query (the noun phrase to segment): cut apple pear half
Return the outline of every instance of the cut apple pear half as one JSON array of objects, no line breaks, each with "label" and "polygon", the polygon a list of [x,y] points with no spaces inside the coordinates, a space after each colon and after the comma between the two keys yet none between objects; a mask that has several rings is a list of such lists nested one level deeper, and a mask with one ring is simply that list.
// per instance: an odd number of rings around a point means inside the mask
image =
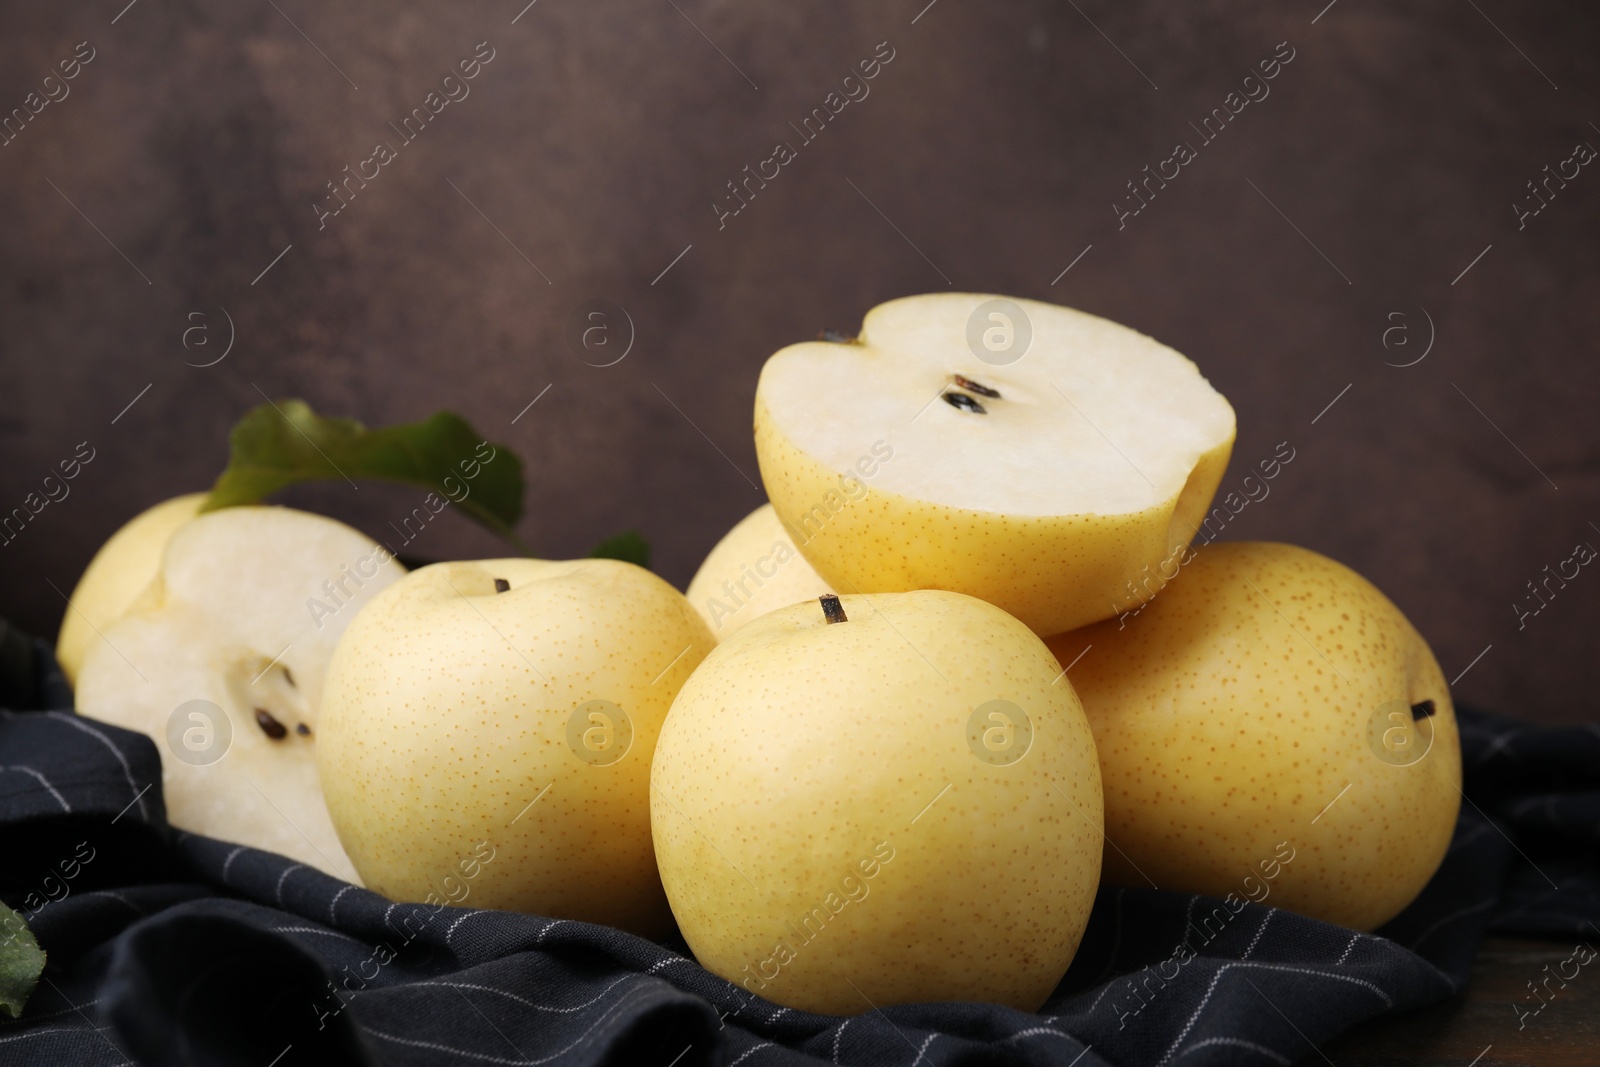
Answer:
[{"label": "cut apple pear half", "polygon": [[388,551],[354,529],[324,517],[281,507],[250,506],[201,514],[171,534],[155,578],[123,617],[90,646],[77,679],[76,706],[86,716],[147,734],[155,740],[162,757],[165,800],[170,823],[181,829],[273,851],[347,880],[357,880],[328,816],[314,758],[323,676],[341,634],[367,600],[405,573]]},{"label": "cut apple pear half", "polygon": [[1188,358],[1151,338],[1100,317],[1041,302],[982,294],[951,293],[906,297],[873,308],[853,342],[807,342],[782,349],[767,361],[757,387],[754,424],[760,470],[773,507],[805,557],[828,584],[840,592],[885,592],[934,587],[978,596],[1007,610],[1043,636],[1112,616],[1152,596],[1175,568],[1164,566],[1190,542],[1220,482],[1235,440],[1235,412]]}]

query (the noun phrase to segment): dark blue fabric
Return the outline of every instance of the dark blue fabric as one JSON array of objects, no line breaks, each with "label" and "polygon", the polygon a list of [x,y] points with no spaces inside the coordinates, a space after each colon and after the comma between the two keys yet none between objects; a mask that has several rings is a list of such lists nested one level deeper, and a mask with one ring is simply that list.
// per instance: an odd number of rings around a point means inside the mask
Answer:
[{"label": "dark blue fabric", "polygon": [[[0,1064],[243,1064],[282,1067],[310,1064],[656,1064],[665,1065],[912,1064],[1205,1065],[1297,1062],[1355,1022],[1448,998],[1465,981],[1476,946],[1487,931],[1568,939],[1600,937],[1600,727],[1548,729],[1459,708],[1469,796],[1444,865],[1420,899],[1375,937],[1251,903],[1204,937],[1195,930],[1222,902],[1156,890],[1102,889],[1079,955],[1042,1013],[1032,1015],[988,1004],[915,1004],[844,1018],[784,1010],[700,969],[681,943],[658,945],[611,929],[523,914],[397,904],[276,855],[171,830],[164,821],[158,752],[147,738],[73,716],[68,691],[41,645],[28,678],[0,679],[0,692],[28,710],[0,711],[0,895],[26,913],[50,963],[21,1020],[0,1022]],[[1197,955],[1174,962],[1186,938]]]}]

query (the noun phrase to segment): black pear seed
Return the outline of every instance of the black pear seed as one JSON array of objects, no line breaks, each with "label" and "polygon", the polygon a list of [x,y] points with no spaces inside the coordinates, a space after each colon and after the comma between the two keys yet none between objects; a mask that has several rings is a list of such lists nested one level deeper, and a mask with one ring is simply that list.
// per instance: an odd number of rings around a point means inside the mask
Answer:
[{"label": "black pear seed", "polygon": [[282,740],[287,734],[287,728],[265,709],[258,707],[254,709],[256,721],[262,730],[271,740]]},{"label": "black pear seed", "polygon": [[987,409],[973,397],[965,393],[951,391],[942,394],[944,400],[954,408],[979,414],[987,414]]}]

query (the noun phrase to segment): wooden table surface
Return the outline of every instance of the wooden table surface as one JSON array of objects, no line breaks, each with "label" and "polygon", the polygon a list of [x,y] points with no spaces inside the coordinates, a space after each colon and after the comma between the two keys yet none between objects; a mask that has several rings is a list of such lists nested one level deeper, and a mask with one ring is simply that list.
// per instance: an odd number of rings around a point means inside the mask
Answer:
[{"label": "wooden table surface", "polygon": [[[1372,1021],[1321,1047],[1324,1058],[1338,1067],[1376,1067],[1422,1065],[1438,1067],[1596,1067],[1600,1064],[1600,959],[1594,959],[1563,984],[1558,978],[1550,978],[1542,1010],[1526,983],[1539,984],[1559,971],[1571,975],[1577,964],[1563,962],[1573,958],[1577,942],[1489,938],[1481,948],[1469,984],[1462,994],[1432,1008]],[[1314,1052],[1299,1062],[1309,1064],[1325,1062]]]}]

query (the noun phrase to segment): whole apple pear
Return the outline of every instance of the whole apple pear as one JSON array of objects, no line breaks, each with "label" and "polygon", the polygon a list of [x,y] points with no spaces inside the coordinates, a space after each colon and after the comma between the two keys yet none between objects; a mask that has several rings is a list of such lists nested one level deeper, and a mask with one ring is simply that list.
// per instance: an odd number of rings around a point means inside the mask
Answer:
[{"label": "whole apple pear", "polygon": [[812,1011],[851,1015],[893,1003],[960,1000],[993,1001],[1031,1012],[1045,1002],[1074,956],[1096,894],[1102,849],[1100,780],[1091,736],[1075,694],[1041,640],[1019,621],[986,602],[956,592],[914,591],[799,602],[750,621],[720,644],[686,683],[664,725],[654,763],[651,809],[656,855],[673,913],[696,958],[709,970],[772,1002]]},{"label": "whole apple pear", "polygon": [[661,723],[681,685],[716,642],[685,597],[644,568],[609,559],[558,561],[503,559],[437,564],[419,569],[369,603],[346,631],[328,668],[317,762],[333,825],[367,886],[397,901],[445,900],[608,924],[646,935],[661,934],[669,919],[650,841],[649,769]]},{"label": "whole apple pear", "polygon": [[800,553],[769,502],[756,509],[734,526],[710,552],[690,582],[686,594],[720,641],[749,621],[779,607],[833,592]]},{"label": "whole apple pear", "polygon": [[[1424,888],[1447,852],[1462,798],[1459,737],[1447,684],[1426,642],[1394,604],[1357,572],[1314,552],[1282,543],[1216,543],[1184,555],[1176,577],[1139,612],[1051,638],[1048,643],[1069,672],[1095,735],[1105,786],[1108,882],[1225,896],[1232,893],[1359,930],[1371,930],[1398,914]],[[1253,890],[1266,870],[1278,872],[1259,899]]]}]

